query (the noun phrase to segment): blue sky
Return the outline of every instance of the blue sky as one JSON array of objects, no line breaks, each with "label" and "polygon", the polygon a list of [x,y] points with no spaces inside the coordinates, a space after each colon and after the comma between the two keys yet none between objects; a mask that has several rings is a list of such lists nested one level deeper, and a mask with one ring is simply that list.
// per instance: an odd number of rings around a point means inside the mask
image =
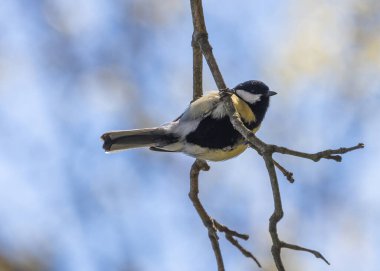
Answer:
[{"label": "blue sky", "polygon": [[[188,176],[193,159],[180,154],[167,154],[136,150],[110,155],[103,154],[99,137],[106,130],[155,126],[174,119],[183,111],[192,97],[191,20],[188,1],[121,1],[58,1],[6,1],[0,3],[0,122],[2,149],[0,156],[0,254],[16,262],[31,258],[37,259],[49,270],[213,270],[215,263],[207,235],[187,196],[189,183]],[[277,92],[258,136],[267,142],[311,152],[366,142],[366,149],[345,155],[342,164],[324,160],[318,163],[278,155],[278,160],[295,174],[296,182],[291,185],[280,177],[285,216],[280,225],[280,235],[285,240],[320,250],[332,264],[331,268],[310,255],[294,252],[284,252],[285,264],[293,270],[377,270],[377,247],[380,237],[377,225],[380,218],[378,178],[380,118],[380,72],[379,4],[375,1],[309,1],[290,0],[279,3],[272,1],[213,1],[205,1],[205,15],[211,42],[226,82],[230,87],[248,79],[261,79]],[[245,244],[262,262],[265,270],[273,269],[267,225],[273,206],[270,187],[263,162],[254,151],[247,151],[236,159],[211,165],[211,172],[201,173],[201,197],[210,214],[227,225],[252,236]],[[227,242],[220,241],[228,270],[256,269],[255,265],[232,248]],[[205,67],[205,90],[216,88],[209,72]]]}]

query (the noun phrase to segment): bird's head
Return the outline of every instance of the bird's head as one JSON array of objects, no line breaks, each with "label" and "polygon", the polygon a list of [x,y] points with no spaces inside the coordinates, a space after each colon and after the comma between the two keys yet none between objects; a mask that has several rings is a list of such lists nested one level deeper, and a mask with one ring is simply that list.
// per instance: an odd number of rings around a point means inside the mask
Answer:
[{"label": "bird's head", "polygon": [[254,104],[261,102],[263,102],[267,104],[269,103],[269,97],[274,95],[278,93],[275,92],[270,90],[268,86],[262,82],[257,80],[252,80],[239,84],[231,90],[237,95],[237,96],[249,104],[253,105]]}]

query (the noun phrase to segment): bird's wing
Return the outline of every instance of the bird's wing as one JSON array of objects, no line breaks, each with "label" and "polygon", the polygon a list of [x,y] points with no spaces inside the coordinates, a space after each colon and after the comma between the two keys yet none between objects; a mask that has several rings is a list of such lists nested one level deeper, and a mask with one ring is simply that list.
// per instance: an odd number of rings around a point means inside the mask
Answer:
[{"label": "bird's wing", "polygon": [[167,124],[162,125],[170,132],[168,133],[173,133],[181,137],[185,136],[196,129],[201,121],[215,111],[220,103],[220,96],[218,91],[212,91],[196,100],[190,104],[183,114],[172,122]]},{"label": "bird's wing", "polygon": [[191,121],[201,119],[209,115],[217,106],[220,102],[220,95],[218,91],[213,91],[206,94],[208,95],[203,96],[191,103],[184,113],[181,115],[180,120],[183,121]]},{"label": "bird's wing", "polygon": [[[198,99],[192,103],[190,105],[187,109],[177,120],[184,121],[190,121],[203,119],[212,114],[213,119],[219,119],[223,118],[227,114],[219,92],[218,91],[214,91]],[[256,121],[256,117],[246,102],[234,94],[230,96],[236,110],[240,115],[243,120],[249,123],[255,121]]]}]

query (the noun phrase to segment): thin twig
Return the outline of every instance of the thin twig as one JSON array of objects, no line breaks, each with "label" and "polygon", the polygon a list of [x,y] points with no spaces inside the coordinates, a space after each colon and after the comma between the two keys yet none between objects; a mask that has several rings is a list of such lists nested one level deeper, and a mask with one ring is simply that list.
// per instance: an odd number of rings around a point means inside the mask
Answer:
[{"label": "thin twig", "polygon": [[262,267],[260,263],[256,257],[250,252],[240,245],[240,243],[230,234],[226,233],[225,236],[228,241],[237,248],[238,248],[241,253],[245,256],[249,258],[250,258],[255,261],[258,266],[259,267],[261,268]]},{"label": "thin twig", "polygon": [[226,226],[221,224],[217,221],[214,219],[213,221],[215,226],[219,232],[224,232],[226,234],[237,237],[244,240],[248,240],[249,239],[249,235],[245,234],[242,234],[230,229]]},{"label": "thin twig", "polygon": [[359,143],[355,146],[347,148],[331,149],[315,153],[306,153],[293,150],[283,147],[265,143],[258,138],[257,138],[255,134],[247,128],[243,123],[233,104],[229,95],[224,95],[223,98],[225,108],[230,118],[230,120],[235,130],[237,130],[246,140],[250,145],[253,148],[261,155],[265,152],[276,153],[280,153],[294,156],[309,159],[316,162],[323,158],[326,159],[331,159],[339,162],[343,159],[339,154],[343,154],[359,149],[364,148],[364,143]]},{"label": "thin twig", "polygon": [[308,252],[312,254],[317,258],[319,258],[326,262],[326,264],[330,265],[329,261],[319,252],[315,250],[310,249],[296,245],[287,243],[282,241],[281,243],[281,247],[290,249],[295,250],[303,251]]},{"label": "thin twig", "polygon": [[[290,183],[294,183],[293,173],[289,171],[282,166],[275,160],[273,158],[274,165],[280,170]],[[262,156],[261,150],[255,145],[249,142],[247,142],[250,146],[251,148],[255,149],[258,153],[258,154]],[[250,132],[249,129],[248,131]]]},{"label": "thin twig", "polygon": [[254,260],[259,267],[261,267],[261,265],[257,258],[250,252],[240,245],[240,243],[233,237],[241,238],[239,239],[248,240],[250,236],[246,234],[242,234],[230,229],[226,226],[219,223],[218,221],[214,220],[214,224],[216,228],[219,232],[224,232],[225,234],[226,239],[233,245],[237,248],[238,248],[241,253],[245,256],[250,258]]},{"label": "thin twig", "polygon": [[277,268],[280,271],[285,271],[282,261],[280,253],[281,251],[280,240],[278,236],[277,227],[278,222],[281,220],[284,214],[282,207],[281,197],[277,177],[275,170],[273,161],[270,153],[264,151],[263,156],[266,165],[270,180],[271,184],[272,191],[274,203],[274,211],[269,221],[269,230],[272,240],[272,247],[271,251]]},{"label": "thin twig", "polygon": [[200,49],[199,45],[196,41],[195,43],[194,36],[192,41],[193,53],[193,101],[197,99],[202,96],[203,91],[202,82],[202,70],[203,68],[202,53]]},{"label": "thin twig", "polygon": [[189,196],[204,225],[208,230],[208,235],[211,242],[214,253],[217,261],[218,271],[224,271],[224,265],[222,256],[219,245],[217,233],[212,220],[202,205],[200,201],[198,196],[199,192],[198,183],[199,174],[201,170],[207,171],[209,170],[209,166],[204,160],[196,159],[191,168],[190,175],[190,189]]},{"label": "thin twig", "polygon": [[199,29],[206,32],[204,21],[205,20],[201,21],[202,16],[197,16],[194,12],[203,12],[202,10],[198,10],[203,6],[196,8],[195,5],[196,5],[193,0],[191,3],[193,26],[194,31],[193,32],[191,44],[193,49],[193,101],[202,96],[203,92],[202,83],[202,75],[203,65],[202,52],[196,37],[197,34],[196,29]]},{"label": "thin twig", "polygon": [[357,145],[352,147],[346,148],[332,149],[326,150],[311,154],[292,150],[284,147],[280,147],[275,145],[271,145],[273,146],[273,151],[279,153],[295,156],[312,160],[312,161],[317,162],[322,158],[327,159],[331,159],[341,163],[343,157],[337,154],[344,154],[351,151],[359,149],[364,148],[364,144],[362,143],[358,143]]},{"label": "thin twig", "polygon": [[191,6],[193,22],[194,29],[193,36],[193,40],[198,43],[203,54],[207,62],[217,86],[219,90],[227,88],[222,76],[215,58],[212,51],[212,48],[208,40],[208,35],[205,24],[203,12],[202,1],[200,0],[190,0]]},{"label": "thin twig", "polygon": [[203,14],[203,9],[201,0],[195,0],[197,1],[190,0],[192,16],[193,28],[192,40],[191,42],[193,50],[193,100],[202,96],[203,93],[202,82],[203,63],[202,58],[202,52],[199,44],[197,38],[198,33],[206,33],[206,27]]},{"label": "thin twig", "polygon": [[290,183],[294,183],[293,173],[287,170],[282,166],[275,160],[273,158],[273,162],[276,167],[280,170]]}]

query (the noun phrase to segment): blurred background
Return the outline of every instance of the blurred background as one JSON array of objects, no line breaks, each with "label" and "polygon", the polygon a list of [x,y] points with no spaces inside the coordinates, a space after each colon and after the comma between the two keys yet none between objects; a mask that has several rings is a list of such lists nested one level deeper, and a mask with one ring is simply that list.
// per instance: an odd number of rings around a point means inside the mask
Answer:
[{"label": "blurred background", "polygon": [[[190,166],[195,159],[179,154],[157,153],[142,149],[109,155],[104,154],[99,137],[104,131],[156,126],[176,118],[192,100],[192,59],[191,42],[192,26],[189,1],[121,0],[2,0],[0,4],[0,153],[0,270],[83,270],[164,271],[216,270],[216,264],[206,231],[188,198]],[[311,152],[366,142],[366,149],[345,154],[342,163],[331,161],[313,162],[277,154],[278,161],[295,174],[296,183],[290,184],[279,173],[285,216],[278,227],[282,240],[320,250],[331,263],[331,267],[307,253],[283,250],[283,257],[287,270],[339,270],[378,270],[380,206],[379,168],[380,142],[380,4],[378,0],[321,1],[301,0],[273,1],[243,0],[227,1],[209,0],[204,3],[205,17],[212,45],[227,85],[231,87],[250,79],[261,79],[277,92],[258,136],[267,142]],[[251,236],[250,240],[242,244],[258,257],[266,270],[275,270],[270,252],[268,221],[273,209],[270,185],[263,161],[254,151],[248,150],[238,158],[220,163],[211,163],[211,172],[201,173],[200,197],[211,215],[228,226]],[[221,247],[227,270],[260,270],[221,237]],[[206,67],[204,89],[215,89],[215,85]]]}]

